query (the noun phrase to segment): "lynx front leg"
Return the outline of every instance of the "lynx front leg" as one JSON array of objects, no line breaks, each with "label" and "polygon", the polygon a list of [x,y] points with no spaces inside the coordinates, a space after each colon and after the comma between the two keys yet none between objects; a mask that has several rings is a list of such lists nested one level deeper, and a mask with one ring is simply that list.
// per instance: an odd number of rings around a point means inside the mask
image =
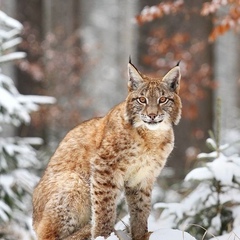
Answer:
[{"label": "lynx front leg", "polygon": [[113,177],[110,169],[109,171],[108,166],[95,166],[92,170],[91,187],[91,191],[92,213],[92,239],[94,239],[98,236],[102,236],[106,237],[110,235],[114,230],[114,226],[116,218],[116,206],[117,198],[119,190],[113,180]]},{"label": "lynx front leg", "polygon": [[127,200],[129,210],[130,214],[130,224],[131,230],[132,240],[143,240],[148,239],[148,233],[147,221],[150,213],[151,207],[151,196],[152,186],[144,187],[146,188],[141,188],[138,186],[133,188],[131,187],[126,186],[125,189],[126,200]]}]

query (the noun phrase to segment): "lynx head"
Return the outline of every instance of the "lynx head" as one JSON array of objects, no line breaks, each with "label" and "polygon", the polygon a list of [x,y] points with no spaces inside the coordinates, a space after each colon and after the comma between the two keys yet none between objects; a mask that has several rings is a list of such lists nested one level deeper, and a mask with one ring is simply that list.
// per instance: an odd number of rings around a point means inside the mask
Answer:
[{"label": "lynx head", "polygon": [[130,61],[128,65],[128,75],[129,73],[128,85],[129,93],[126,101],[127,103],[126,110],[127,114],[127,118],[131,124],[135,127],[144,127],[150,130],[154,130],[168,128],[174,125],[178,124],[181,117],[181,106],[182,108],[181,100],[179,96],[180,82],[181,75],[180,72],[180,68],[178,65],[173,68],[162,78],[154,78],[148,77],[139,72],[135,66]]}]

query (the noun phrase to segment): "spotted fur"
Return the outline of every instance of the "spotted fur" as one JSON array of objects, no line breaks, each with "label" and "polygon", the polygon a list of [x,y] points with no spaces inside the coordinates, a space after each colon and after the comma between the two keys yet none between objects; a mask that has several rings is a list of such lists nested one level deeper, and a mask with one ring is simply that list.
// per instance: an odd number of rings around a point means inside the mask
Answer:
[{"label": "spotted fur", "polygon": [[181,114],[181,101],[178,95],[179,91],[180,75],[179,66],[173,67],[163,78],[155,79],[146,76],[140,73],[135,66],[129,63],[129,79],[128,83],[129,93],[125,101],[114,107],[105,117],[93,119],[82,123],[67,134],[52,157],[43,176],[35,189],[33,196],[33,225],[39,240],[60,240],[65,239],[70,240],[79,239],[77,240],[93,239],[98,236],[106,237],[113,231],[116,218],[116,209],[117,199],[121,191],[124,190],[130,214],[130,224],[132,240],[147,240],[147,220],[150,210],[151,193],[154,181],[161,171],[174,145],[173,125],[179,122]]}]

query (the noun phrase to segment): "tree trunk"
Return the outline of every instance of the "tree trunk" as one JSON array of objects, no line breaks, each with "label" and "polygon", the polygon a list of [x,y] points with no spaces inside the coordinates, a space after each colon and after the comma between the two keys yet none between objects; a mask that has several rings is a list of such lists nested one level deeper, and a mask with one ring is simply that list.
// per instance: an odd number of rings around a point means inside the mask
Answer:
[{"label": "tree trunk", "polygon": [[133,32],[131,20],[134,10],[134,3],[130,0],[116,1],[118,0],[106,1],[89,0],[81,2],[82,9],[80,34],[82,38],[83,48],[86,54],[85,60],[88,64],[81,84],[85,96],[82,96],[80,102],[82,111],[85,119],[89,118],[95,115],[103,115],[113,106],[123,100],[126,95],[127,75],[127,68],[128,58],[130,54],[134,54],[135,49],[132,44]]},{"label": "tree trunk", "polygon": [[240,85],[240,48],[239,44],[240,40],[240,35],[233,32],[227,32],[222,36],[217,39],[214,45],[214,50],[215,66],[214,70],[215,78],[218,82],[218,86],[216,90],[215,99],[219,98],[221,103],[220,110],[220,117],[217,113],[217,110],[215,110],[216,114],[215,119],[220,121],[221,134],[220,139],[222,143],[228,143],[239,140],[240,132],[240,125],[239,121],[240,115],[240,99],[239,95]]}]

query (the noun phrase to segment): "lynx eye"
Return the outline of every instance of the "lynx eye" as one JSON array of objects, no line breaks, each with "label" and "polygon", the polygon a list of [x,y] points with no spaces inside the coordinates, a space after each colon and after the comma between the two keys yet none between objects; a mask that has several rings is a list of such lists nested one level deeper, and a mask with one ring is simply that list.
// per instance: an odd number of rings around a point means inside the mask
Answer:
[{"label": "lynx eye", "polygon": [[164,103],[169,99],[165,97],[164,97],[160,97],[159,99],[159,103]]},{"label": "lynx eye", "polygon": [[139,103],[143,104],[147,103],[147,99],[144,97],[139,97],[138,100]]}]

